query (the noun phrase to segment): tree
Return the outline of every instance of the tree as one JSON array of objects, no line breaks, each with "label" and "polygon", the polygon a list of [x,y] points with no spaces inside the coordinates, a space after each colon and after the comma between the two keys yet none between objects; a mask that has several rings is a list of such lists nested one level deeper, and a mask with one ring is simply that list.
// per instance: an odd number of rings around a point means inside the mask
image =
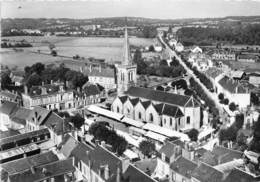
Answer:
[{"label": "tree", "polygon": [[168,66],[168,64],[167,60],[162,59],[160,62],[160,66]]},{"label": "tree", "polygon": [[259,99],[259,98],[255,93],[251,93],[250,97],[251,103],[253,103],[255,105],[259,105],[260,104]]},{"label": "tree", "polygon": [[193,129],[190,130],[187,134],[189,137],[191,141],[197,141],[198,139],[198,134],[199,134],[198,130],[197,130],[193,128]]},{"label": "tree", "polygon": [[221,92],[218,96],[218,97],[221,102],[224,98],[224,94],[222,93]]},{"label": "tree", "polygon": [[227,105],[229,104],[229,99],[225,98],[223,101],[224,104]]},{"label": "tree", "polygon": [[229,104],[229,108],[232,112],[236,110],[236,106],[234,102],[232,102]]},{"label": "tree", "polygon": [[1,87],[2,89],[6,89],[8,86],[12,84],[12,81],[8,73],[3,73],[1,76]]},{"label": "tree", "polygon": [[140,142],[139,147],[140,151],[146,156],[150,157],[154,152],[155,154],[155,144],[153,142],[146,140],[142,140],[144,141]]},{"label": "tree", "polygon": [[101,141],[104,141],[109,144],[112,145],[112,151],[118,153],[116,154],[122,155],[123,153],[126,149],[128,144],[126,140],[122,137],[118,135],[117,134],[114,130],[110,130],[106,125],[106,122],[96,122],[91,125],[89,129],[89,133],[93,135],[95,139],[97,139]]},{"label": "tree", "polygon": [[[68,118],[68,122],[72,123],[74,127],[76,127],[78,129],[82,128],[81,127],[84,123],[85,119],[84,118],[80,116],[81,115],[77,113],[75,116],[72,116]],[[64,116],[67,116],[65,113]]]},{"label": "tree", "polygon": [[27,80],[26,83],[26,85],[30,88],[33,86],[40,85],[42,83],[42,79],[41,78],[38,74],[34,73],[35,74],[30,75]]},{"label": "tree", "polygon": [[146,26],[144,27],[142,33],[143,31],[143,36],[146,38],[155,38],[157,34],[157,31],[155,27],[150,26]]},{"label": "tree", "polygon": [[42,71],[45,69],[45,65],[39,62],[34,64],[31,66],[31,73],[35,72],[36,73],[39,75],[41,75]]}]

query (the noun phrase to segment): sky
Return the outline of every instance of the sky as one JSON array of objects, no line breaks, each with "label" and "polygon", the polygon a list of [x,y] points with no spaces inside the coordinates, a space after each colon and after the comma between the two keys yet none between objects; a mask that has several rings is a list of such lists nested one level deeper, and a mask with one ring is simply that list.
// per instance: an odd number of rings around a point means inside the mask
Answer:
[{"label": "sky", "polygon": [[219,17],[232,16],[243,16],[260,15],[260,0],[100,0],[70,1],[64,1],[58,0],[54,1],[46,0],[34,1],[17,0],[15,1],[8,1],[0,2],[1,10],[1,17],[4,18],[73,18],[78,19],[102,17],[132,16],[137,17],[155,18],[164,19],[195,18]]}]

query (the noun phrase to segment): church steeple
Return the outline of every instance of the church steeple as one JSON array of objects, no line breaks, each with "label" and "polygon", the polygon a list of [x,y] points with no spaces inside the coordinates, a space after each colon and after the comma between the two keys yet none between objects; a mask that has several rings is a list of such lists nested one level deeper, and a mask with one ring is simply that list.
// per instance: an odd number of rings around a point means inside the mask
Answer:
[{"label": "church steeple", "polygon": [[131,55],[128,36],[127,26],[125,26],[125,32],[124,36],[125,40],[124,38],[123,54],[123,60],[122,64],[125,65],[130,65],[132,64],[131,59]]}]

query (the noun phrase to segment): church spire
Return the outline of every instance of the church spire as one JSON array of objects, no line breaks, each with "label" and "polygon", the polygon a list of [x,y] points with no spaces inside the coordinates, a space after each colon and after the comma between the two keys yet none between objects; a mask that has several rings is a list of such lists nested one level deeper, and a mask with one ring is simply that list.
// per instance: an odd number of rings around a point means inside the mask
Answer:
[{"label": "church spire", "polygon": [[125,33],[124,38],[125,38],[124,42],[123,55],[123,65],[130,65],[131,63],[131,56],[129,44],[128,35],[127,28],[127,24],[125,27]]}]

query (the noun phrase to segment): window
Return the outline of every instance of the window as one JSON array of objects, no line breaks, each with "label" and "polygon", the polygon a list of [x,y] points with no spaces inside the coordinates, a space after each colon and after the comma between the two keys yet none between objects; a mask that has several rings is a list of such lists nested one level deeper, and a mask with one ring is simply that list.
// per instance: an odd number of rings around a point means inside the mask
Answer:
[{"label": "window", "polygon": [[172,126],[172,118],[170,118],[170,126]]},{"label": "window", "polygon": [[120,111],[119,107],[117,105],[117,113],[121,112]]},{"label": "window", "polygon": [[149,120],[153,122],[153,114],[151,112],[149,118],[151,119]]},{"label": "window", "polygon": [[188,116],[186,122],[187,120],[187,124],[190,124],[190,116]]},{"label": "window", "polygon": [[164,125],[166,125],[166,119],[164,119]]},{"label": "window", "polygon": [[127,108],[127,113],[130,114],[130,110],[131,109]]},{"label": "window", "polygon": [[141,112],[139,112],[138,117],[140,119],[142,119],[142,115]]}]

